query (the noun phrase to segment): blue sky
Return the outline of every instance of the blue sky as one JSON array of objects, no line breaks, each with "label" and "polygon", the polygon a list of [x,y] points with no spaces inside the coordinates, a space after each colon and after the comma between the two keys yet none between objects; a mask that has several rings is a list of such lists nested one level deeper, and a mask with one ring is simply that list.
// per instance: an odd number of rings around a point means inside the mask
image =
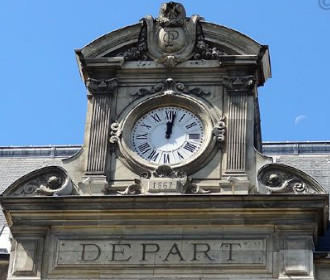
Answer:
[{"label": "blue sky", "polygon": [[[157,16],[161,0],[115,1],[60,0],[56,1],[38,0],[3,0],[1,4],[0,17],[0,25],[2,29],[0,40],[0,64],[1,90],[0,115],[0,146],[17,145],[82,144],[86,109],[86,92],[79,75],[74,53],[74,49],[80,48],[100,36],[123,26],[136,23],[144,16],[149,14]],[[270,51],[273,77],[259,91],[260,104],[262,117],[262,132],[264,141],[315,141],[330,140],[330,32],[330,0],[276,0],[271,1],[253,0],[241,0],[221,1],[209,0],[197,1],[180,1],[185,5],[187,16],[198,14],[208,21],[227,26],[246,34],[260,43],[269,45]]]}]

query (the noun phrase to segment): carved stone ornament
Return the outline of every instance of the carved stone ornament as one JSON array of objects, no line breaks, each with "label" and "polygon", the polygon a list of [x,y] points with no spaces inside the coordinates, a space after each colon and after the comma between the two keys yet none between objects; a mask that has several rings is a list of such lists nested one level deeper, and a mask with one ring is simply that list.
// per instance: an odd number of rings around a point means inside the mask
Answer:
[{"label": "carved stone ornament", "polygon": [[196,184],[193,183],[191,179],[188,179],[188,183],[186,185],[185,189],[185,193],[190,194],[207,194],[211,193],[211,190],[208,190],[201,187]]},{"label": "carved stone ornament", "polygon": [[150,15],[143,19],[147,27],[147,36],[148,54],[150,57],[158,62],[163,64],[168,67],[173,67],[177,64],[190,58],[193,54],[196,38],[196,27],[199,17],[197,16],[193,16],[189,19],[186,18],[185,10],[182,4],[174,2],[163,3],[162,5],[157,19],[153,19]]},{"label": "carved stone ornament", "polygon": [[71,195],[75,193],[75,190],[72,182],[63,168],[55,166],[49,166],[34,171],[22,177],[16,181],[4,192],[4,196],[18,196],[22,197],[29,196],[54,196]]},{"label": "carved stone ornament", "polygon": [[270,194],[272,193],[289,194],[315,194],[326,193],[322,187],[311,177],[303,172],[295,168],[286,165],[280,164],[268,164],[260,169],[258,173],[258,179],[260,190]]},{"label": "carved stone ornament", "polygon": [[141,30],[139,36],[137,45],[117,54],[116,56],[121,56],[123,57],[125,61],[145,61],[150,60],[150,59],[147,54],[147,48],[148,50],[147,43],[147,27],[145,22],[143,22]]},{"label": "carved stone ornament", "polygon": [[159,92],[163,92],[165,94],[179,94],[177,93],[192,94],[198,96],[203,96],[210,95],[210,92],[206,92],[200,88],[199,87],[191,88],[193,89],[188,89],[183,83],[179,82],[176,82],[171,78],[166,79],[166,80],[156,84],[156,85],[151,87],[151,89],[143,88],[139,89],[138,91],[131,94],[132,96],[141,97],[147,95],[151,95]]},{"label": "carved stone ornament", "polygon": [[118,82],[116,78],[109,79],[103,80],[99,80],[91,78],[88,78],[86,82],[86,86],[91,94],[110,94],[117,88],[118,84]]},{"label": "carved stone ornament", "polygon": [[224,142],[225,142],[225,135],[226,127],[225,118],[223,115],[216,124],[213,129],[213,134],[216,138],[221,147],[222,147]]},{"label": "carved stone ornament", "polygon": [[248,75],[250,76],[246,76],[228,77],[224,77],[223,83],[225,87],[226,87],[228,91],[235,92],[248,91],[252,89],[255,83],[255,79],[254,76]]},{"label": "carved stone ornament", "polygon": [[194,50],[194,54],[192,58],[192,59],[197,60],[205,59],[206,60],[219,60],[222,56],[227,54],[222,50],[217,47],[213,46],[206,42],[203,32],[202,27],[200,23],[198,23],[197,26],[197,33],[196,37],[197,37],[195,46]]},{"label": "carved stone ornament", "polygon": [[142,174],[140,178],[142,194],[148,194],[171,193],[184,193],[185,189],[185,186],[187,182],[187,173],[179,171],[174,171],[171,167],[164,165],[158,167],[155,171],[151,173],[147,172]]},{"label": "carved stone ornament", "polygon": [[110,140],[109,138],[110,143],[115,144],[113,143],[118,143],[119,140],[121,136],[122,132],[120,128],[120,127],[119,123],[115,122],[111,124],[110,129]]},{"label": "carved stone ornament", "polygon": [[[141,194],[141,181],[137,179],[135,179],[134,182],[134,184],[130,185],[123,191],[117,191],[117,194],[124,195],[136,195]],[[108,189],[107,189],[108,191],[110,190]]]}]

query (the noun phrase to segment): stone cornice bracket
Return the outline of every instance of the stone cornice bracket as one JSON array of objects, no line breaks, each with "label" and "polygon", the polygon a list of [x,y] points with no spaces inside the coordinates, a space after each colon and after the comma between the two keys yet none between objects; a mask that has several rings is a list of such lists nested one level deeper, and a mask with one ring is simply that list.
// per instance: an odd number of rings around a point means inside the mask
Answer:
[{"label": "stone cornice bracket", "polygon": [[239,92],[243,92],[250,91],[254,86],[256,81],[254,76],[250,75],[248,76],[232,76],[224,77],[223,80],[223,85],[226,87],[227,91],[232,93]]},{"label": "stone cornice bracket", "polygon": [[300,170],[293,167],[282,164],[269,164],[262,167],[259,171],[257,176],[259,184],[259,192],[271,194],[273,193],[280,194],[323,194],[327,192],[318,184],[318,182],[311,177]]},{"label": "stone cornice bracket", "polygon": [[131,96],[140,97],[157,93],[162,92],[166,95],[169,94],[192,94],[198,96],[210,95],[210,92],[206,92],[201,89],[201,88],[197,87],[190,89],[189,89],[181,82],[176,82],[171,78],[167,78],[166,80],[156,84],[156,85],[152,86],[151,89],[144,88],[140,88],[137,92],[132,93]]},{"label": "stone cornice bracket", "polygon": [[116,78],[97,80],[99,79],[88,78],[86,82],[86,86],[88,90],[89,94],[95,95],[104,94],[112,94],[117,87],[118,85],[118,81]]},{"label": "stone cornice bracket", "polygon": [[226,120],[225,116],[222,116],[216,124],[213,129],[213,134],[216,138],[217,142],[218,142],[221,149],[224,147],[225,138],[226,126]]}]

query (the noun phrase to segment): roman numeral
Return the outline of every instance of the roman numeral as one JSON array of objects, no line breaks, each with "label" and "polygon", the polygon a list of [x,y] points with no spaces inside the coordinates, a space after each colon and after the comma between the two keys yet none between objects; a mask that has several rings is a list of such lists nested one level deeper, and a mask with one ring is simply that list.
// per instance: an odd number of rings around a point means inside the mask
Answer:
[{"label": "roman numeral", "polygon": [[191,152],[192,152],[198,147],[193,144],[189,142],[187,142],[183,148]]},{"label": "roman numeral", "polygon": [[194,134],[189,134],[189,139],[200,139],[200,134],[196,134],[198,133]]},{"label": "roman numeral", "polygon": [[185,116],[187,114],[184,113],[179,120],[179,122],[181,122]]},{"label": "roman numeral", "polygon": [[177,151],[177,153],[179,157],[179,158],[184,159],[183,155],[181,154]]},{"label": "roman numeral", "polygon": [[151,149],[149,144],[147,142],[145,143],[144,143],[138,146],[138,148],[142,154],[145,154],[147,152]]},{"label": "roman numeral", "polygon": [[149,125],[147,125],[143,123],[140,125],[143,127],[147,127],[145,128],[150,129],[152,127]]},{"label": "roman numeral", "polygon": [[152,114],[151,116],[156,122],[160,122],[161,120],[158,114],[156,112],[153,116]]},{"label": "roman numeral", "polygon": [[136,135],[136,139],[143,140],[147,140],[147,133],[143,134],[140,134]]},{"label": "roman numeral", "polygon": [[151,160],[156,161],[158,157],[159,153],[156,153],[156,151],[154,149],[148,156],[147,158]]},{"label": "roman numeral", "polygon": [[173,118],[173,117],[176,113],[175,114],[174,110],[167,111],[166,109],[165,113],[166,115],[166,119],[171,121]]},{"label": "roman numeral", "polygon": [[195,122],[193,122],[185,126],[188,130],[189,129],[192,127],[197,125],[197,123]]},{"label": "roman numeral", "polygon": [[163,162],[164,164],[169,163],[170,163],[170,157],[168,153],[164,153],[163,156]]}]

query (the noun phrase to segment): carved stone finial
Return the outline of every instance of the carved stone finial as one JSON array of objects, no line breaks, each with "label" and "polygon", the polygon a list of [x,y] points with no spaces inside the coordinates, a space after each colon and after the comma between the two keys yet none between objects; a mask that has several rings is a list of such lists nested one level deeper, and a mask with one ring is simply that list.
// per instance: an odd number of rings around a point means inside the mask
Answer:
[{"label": "carved stone finial", "polygon": [[117,79],[115,78],[99,80],[91,78],[88,78],[86,82],[86,86],[91,94],[110,94],[117,88],[118,84]]},{"label": "carved stone finial", "polygon": [[183,26],[186,19],[186,14],[184,6],[182,4],[171,1],[172,2],[164,3],[162,4],[160,9],[158,18],[156,19],[162,27],[181,27]]}]

